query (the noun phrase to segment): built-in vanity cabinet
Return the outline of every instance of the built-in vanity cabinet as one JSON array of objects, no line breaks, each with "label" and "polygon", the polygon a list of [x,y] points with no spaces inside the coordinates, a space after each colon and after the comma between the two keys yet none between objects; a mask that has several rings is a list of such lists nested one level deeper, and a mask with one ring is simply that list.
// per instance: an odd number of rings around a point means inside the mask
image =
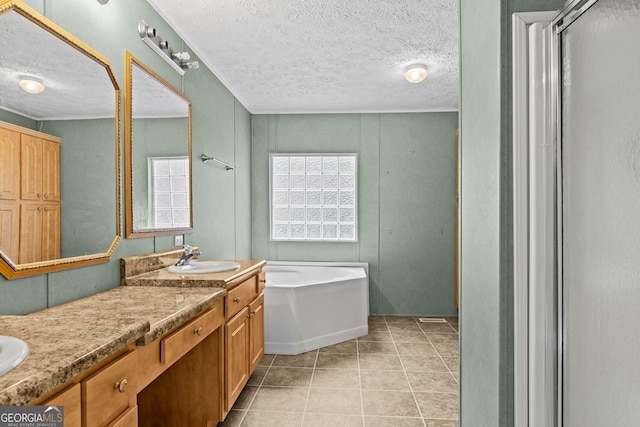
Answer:
[{"label": "built-in vanity cabinet", "polygon": [[227,319],[224,329],[225,345],[225,382],[224,417],[229,412],[264,354],[264,298],[265,274],[261,273],[244,281],[237,286],[228,290],[225,300]]},{"label": "built-in vanity cabinet", "polygon": [[[0,326],[8,335],[23,336],[30,346],[30,353],[24,361],[0,380],[0,405],[31,405],[64,406],[65,427],[90,427],[179,426],[212,427],[224,420],[264,354],[264,301],[265,275],[262,271],[265,261],[239,260],[240,268],[232,271],[197,275],[168,273],[165,266],[175,264],[175,252],[168,252],[130,258],[140,262],[121,266],[123,281],[120,287],[28,315],[0,317]],[[55,341],[55,351],[51,352],[51,339]]]},{"label": "built-in vanity cabinet", "polygon": [[9,258],[20,264],[60,258],[60,138],[0,121],[0,247]]}]

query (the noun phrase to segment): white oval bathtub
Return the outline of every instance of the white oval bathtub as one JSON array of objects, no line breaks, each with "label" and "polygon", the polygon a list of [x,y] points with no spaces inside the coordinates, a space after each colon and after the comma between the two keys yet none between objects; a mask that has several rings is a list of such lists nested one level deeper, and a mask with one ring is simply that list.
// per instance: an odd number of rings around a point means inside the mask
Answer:
[{"label": "white oval bathtub", "polygon": [[264,268],[266,275],[265,302],[265,354],[297,354],[356,338],[368,334],[369,297],[368,292],[368,263],[345,263],[269,261]]}]

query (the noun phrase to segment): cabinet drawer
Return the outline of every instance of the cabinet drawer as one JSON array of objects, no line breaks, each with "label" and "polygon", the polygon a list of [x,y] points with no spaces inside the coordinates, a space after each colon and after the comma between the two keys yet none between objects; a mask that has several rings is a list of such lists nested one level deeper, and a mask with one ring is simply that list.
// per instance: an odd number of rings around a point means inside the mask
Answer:
[{"label": "cabinet drawer", "polygon": [[161,341],[161,363],[168,365],[172,364],[198,344],[219,327],[222,323],[223,317],[222,308],[223,300],[219,299],[210,310],[188,323]]},{"label": "cabinet drawer", "polygon": [[266,273],[262,271],[261,271],[258,276],[258,293],[263,292],[265,288],[266,284]]},{"label": "cabinet drawer", "polygon": [[252,277],[241,283],[227,292],[225,299],[225,314],[227,319],[232,317],[251,302],[258,294],[258,276],[252,276]]},{"label": "cabinet drawer", "polygon": [[132,351],[118,359],[82,382],[83,402],[83,413],[84,425],[99,427],[107,425],[131,406],[135,406],[137,385],[136,370],[136,353]]}]

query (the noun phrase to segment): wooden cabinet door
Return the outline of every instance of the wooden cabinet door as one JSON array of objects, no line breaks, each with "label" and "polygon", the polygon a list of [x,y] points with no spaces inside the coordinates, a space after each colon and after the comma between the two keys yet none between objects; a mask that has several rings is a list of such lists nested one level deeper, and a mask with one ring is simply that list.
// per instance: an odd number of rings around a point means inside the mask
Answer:
[{"label": "wooden cabinet door", "polygon": [[15,200],[20,198],[20,133],[6,129],[0,127],[0,200]]},{"label": "wooden cabinet door", "polygon": [[42,192],[44,201],[60,201],[60,144],[56,142],[46,140],[42,140]]},{"label": "wooden cabinet door", "polygon": [[21,139],[21,198],[25,200],[42,200],[42,139],[30,135],[22,134]]},{"label": "wooden cabinet door", "polygon": [[17,262],[19,258],[19,226],[20,220],[19,203],[0,201],[0,250],[2,250],[8,258],[15,262]]},{"label": "wooden cabinet door", "polygon": [[19,258],[19,263],[21,264],[40,261],[41,255],[42,233],[42,205],[36,204],[22,203],[20,211],[20,220],[21,224]]},{"label": "wooden cabinet door", "polygon": [[42,405],[49,406],[63,406],[64,410],[64,427],[81,427],[81,388],[80,384],[74,384],[50,399],[42,403]]},{"label": "wooden cabinet door", "polygon": [[41,260],[51,260],[60,258],[60,227],[60,205],[56,203],[43,204],[42,219],[42,232],[41,255]]},{"label": "wooden cabinet door", "polygon": [[237,398],[240,394],[249,377],[249,357],[248,353],[249,339],[249,320],[248,315],[249,309],[246,307],[225,324],[225,393],[226,397],[225,402],[225,411],[229,411]]},{"label": "wooden cabinet door", "polygon": [[249,306],[249,361],[250,359],[249,374],[250,374],[254,371],[264,354],[264,294],[260,294]]}]

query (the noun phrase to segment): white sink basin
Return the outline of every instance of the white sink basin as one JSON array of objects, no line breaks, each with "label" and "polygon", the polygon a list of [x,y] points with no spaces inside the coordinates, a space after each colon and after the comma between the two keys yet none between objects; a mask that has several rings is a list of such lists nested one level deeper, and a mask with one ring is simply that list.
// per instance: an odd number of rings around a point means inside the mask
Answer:
[{"label": "white sink basin", "polygon": [[167,269],[170,273],[185,274],[201,274],[236,270],[241,266],[238,263],[229,261],[192,261],[188,264],[183,266],[171,266]]},{"label": "white sink basin", "polygon": [[0,336],[0,375],[3,375],[20,364],[24,360],[28,353],[28,345],[20,339],[8,336]]}]

